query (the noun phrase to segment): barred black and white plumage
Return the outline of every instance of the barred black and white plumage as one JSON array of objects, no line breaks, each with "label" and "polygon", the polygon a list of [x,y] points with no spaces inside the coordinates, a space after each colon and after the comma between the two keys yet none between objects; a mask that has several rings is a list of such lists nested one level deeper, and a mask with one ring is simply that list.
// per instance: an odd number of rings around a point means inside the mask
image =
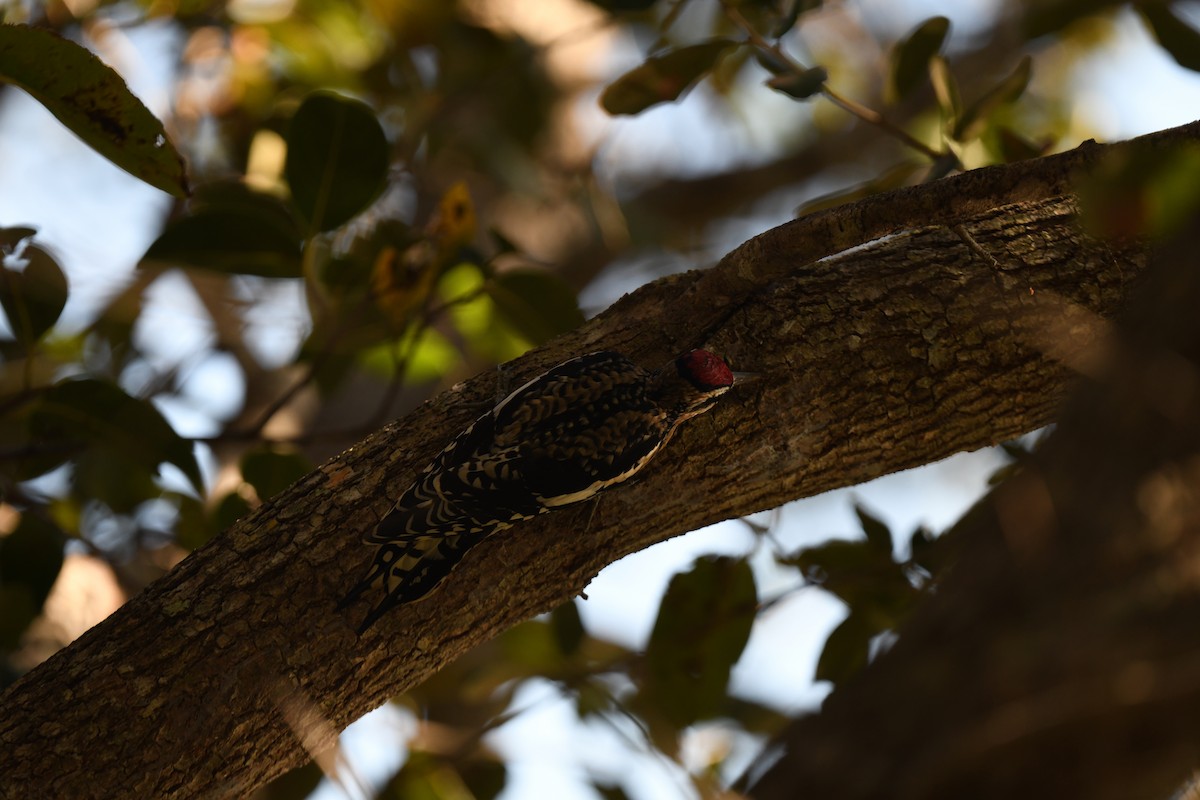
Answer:
[{"label": "barred black and white plumage", "polygon": [[633,476],[667,443],[680,423],[707,410],[734,384],[736,376],[720,357],[699,349],[679,356],[656,372],[647,371],[616,352],[596,352],[565,361],[517,389],[455,438],[427,467],[365,541],[378,547],[371,570],[338,606],[346,607],[376,585],[384,593],[359,628],[360,634],[392,607],[424,597],[441,583],[470,547],[492,534],[544,512],[588,498]]}]

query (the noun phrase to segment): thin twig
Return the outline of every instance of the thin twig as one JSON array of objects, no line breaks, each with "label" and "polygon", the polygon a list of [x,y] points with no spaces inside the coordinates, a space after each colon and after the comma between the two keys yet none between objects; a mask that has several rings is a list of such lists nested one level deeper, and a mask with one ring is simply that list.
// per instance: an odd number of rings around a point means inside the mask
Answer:
[{"label": "thin twig", "polygon": [[[824,84],[820,91],[828,100],[852,115],[886,132],[934,161],[944,158],[946,154],[931,148],[888,120],[883,114],[839,94]],[[737,7],[726,0],[722,0],[722,6],[727,16],[745,32],[751,44],[767,53],[794,73],[798,74],[804,71],[804,67],[791,58],[777,43],[773,43],[764,38],[745,17]]]}]

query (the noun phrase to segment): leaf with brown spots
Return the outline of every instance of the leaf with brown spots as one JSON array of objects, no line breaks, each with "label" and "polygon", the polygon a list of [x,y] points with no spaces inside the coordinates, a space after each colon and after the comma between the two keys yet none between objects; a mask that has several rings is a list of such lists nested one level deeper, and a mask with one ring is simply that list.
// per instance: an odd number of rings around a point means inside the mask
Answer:
[{"label": "leaf with brown spots", "polygon": [[120,76],[87,49],[46,30],[18,25],[0,25],[0,82],[10,83],[28,92],[89,146],[116,165],[143,181],[170,194],[181,197],[188,193],[183,160],[167,138],[162,124],[130,91]]}]

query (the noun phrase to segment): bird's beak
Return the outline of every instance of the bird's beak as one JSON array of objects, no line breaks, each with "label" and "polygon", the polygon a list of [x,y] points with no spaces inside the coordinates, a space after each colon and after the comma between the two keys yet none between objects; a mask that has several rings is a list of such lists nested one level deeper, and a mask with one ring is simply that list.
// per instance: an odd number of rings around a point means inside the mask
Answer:
[{"label": "bird's beak", "polygon": [[741,372],[733,371],[734,385],[739,385],[760,379],[763,373]]}]

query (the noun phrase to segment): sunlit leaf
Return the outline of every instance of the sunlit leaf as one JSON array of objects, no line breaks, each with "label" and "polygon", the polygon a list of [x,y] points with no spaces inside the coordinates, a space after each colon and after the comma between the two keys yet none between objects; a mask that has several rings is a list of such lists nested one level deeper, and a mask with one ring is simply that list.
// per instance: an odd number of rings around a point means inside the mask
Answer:
[{"label": "sunlit leaf", "polygon": [[950,28],[950,21],[944,16],[936,16],[922,22],[905,38],[897,43],[892,53],[891,77],[891,87],[895,100],[903,99],[919,86],[928,74],[928,69],[931,58],[940,53]]},{"label": "sunlit leaf", "polygon": [[260,500],[264,501],[278,494],[312,470],[312,463],[298,453],[283,450],[267,445],[263,445],[247,452],[243,457],[240,465],[243,479],[253,487]]},{"label": "sunlit leaf", "polygon": [[951,128],[957,125],[962,113],[960,94],[957,82],[949,66],[949,62],[940,55],[935,55],[929,59],[928,68],[929,77],[938,106],[942,113],[944,124]]},{"label": "sunlit leaf", "polygon": [[45,391],[34,410],[31,428],[42,442],[76,444],[89,449],[101,449],[153,471],[163,462],[174,464],[187,476],[198,490],[202,491],[203,483],[191,443],[178,435],[150,402],[132,397],[112,383],[94,379],[66,380]]},{"label": "sunlit leaf", "polygon": [[398,368],[403,368],[404,380],[416,383],[431,381],[441,377],[460,360],[459,351],[439,332],[430,328],[421,328],[418,333],[417,326],[413,326],[396,342],[386,342],[363,350],[359,355],[360,363],[366,368],[378,374],[389,377],[393,376]]},{"label": "sunlit leaf", "polygon": [[1147,2],[1134,4],[1134,8],[1143,16],[1161,47],[1168,52],[1179,65],[1189,70],[1200,71],[1200,33],[1177,14],[1167,2]]},{"label": "sunlit leaf", "polygon": [[19,270],[0,266],[0,303],[18,340],[28,346],[41,338],[57,321],[66,302],[68,294],[67,279],[61,268],[52,256],[40,247],[29,245],[21,253],[26,266]]},{"label": "sunlit leaf", "polygon": [[0,81],[14,84],[28,92],[88,145],[117,166],[149,184],[178,197],[187,195],[187,183],[182,159],[167,138],[162,124],[130,91],[119,75],[88,50],[45,29],[16,25],[0,25]]},{"label": "sunlit leaf", "polygon": [[729,674],[748,640],[757,605],[753,574],[746,560],[726,557],[705,557],[697,560],[690,571],[674,576],[668,587],[646,650],[646,678],[643,698],[678,729],[718,714],[725,697]]},{"label": "sunlit leaf", "polygon": [[600,97],[600,104],[609,113],[615,115],[633,115],[659,103],[673,101],[713,68],[726,51],[737,44],[734,40],[721,38],[671,50],[648,58],[644,63],[621,76],[604,90]]},{"label": "sunlit leaf", "polygon": [[387,139],[373,111],[363,103],[327,92],[317,92],[308,96],[294,115],[288,128],[285,173],[296,207],[307,221],[311,232],[330,230],[344,223],[365,209],[382,191],[386,185],[389,155]]}]

